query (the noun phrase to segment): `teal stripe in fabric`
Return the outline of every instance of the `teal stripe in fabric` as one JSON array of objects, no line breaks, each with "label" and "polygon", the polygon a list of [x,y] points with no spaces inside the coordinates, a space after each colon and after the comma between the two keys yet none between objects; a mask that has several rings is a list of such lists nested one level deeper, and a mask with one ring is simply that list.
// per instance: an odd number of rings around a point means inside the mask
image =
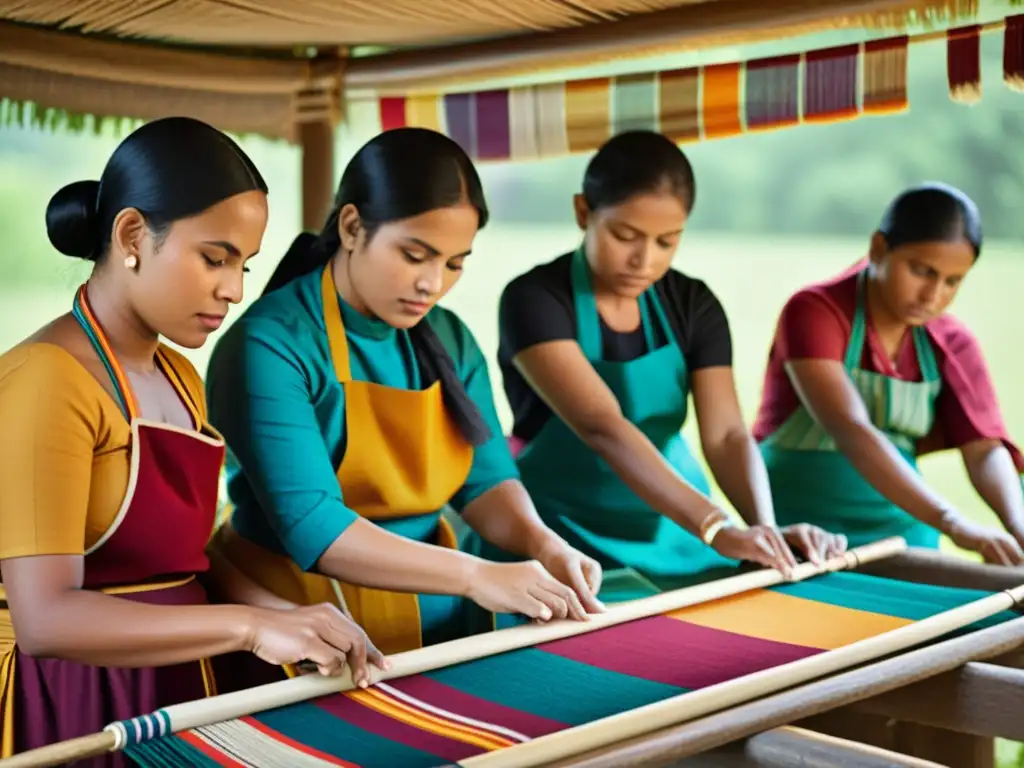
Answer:
[{"label": "teal stripe in fabric", "polygon": [[147,768],[181,768],[186,765],[192,768],[220,768],[220,763],[213,760],[194,747],[179,738],[167,738],[149,742],[143,745],[127,748],[124,754]]},{"label": "teal stripe in fabric", "polygon": [[658,113],[656,73],[642,73],[620,76],[613,79],[611,87],[612,103],[613,134],[630,130],[643,130],[658,131]]},{"label": "teal stripe in fabric", "polygon": [[[978,590],[956,589],[907,582],[854,573],[836,573],[802,582],[771,587],[774,591],[827,604],[914,620],[921,620],[983,598],[993,593]],[[1016,617],[1013,612],[1005,611],[972,625],[972,629],[995,625]]]},{"label": "teal stripe in fabric", "polygon": [[[423,765],[426,758],[434,764],[440,764],[444,761],[421,751],[361,729],[309,702],[305,702],[257,714],[254,718],[268,727],[281,733],[292,735],[301,734],[301,741],[306,746],[357,764],[381,765],[381,755],[387,755],[391,765]],[[336,755],[339,745],[345,745],[345,755]]]},{"label": "teal stripe in fabric", "polygon": [[[533,648],[521,650],[427,673],[427,676],[461,691],[506,706],[574,726],[685,693],[687,689],[637,678],[593,667]],[[552,695],[552,684],[572,695]],[[538,685],[538,681],[547,681],[551,685]]]}]

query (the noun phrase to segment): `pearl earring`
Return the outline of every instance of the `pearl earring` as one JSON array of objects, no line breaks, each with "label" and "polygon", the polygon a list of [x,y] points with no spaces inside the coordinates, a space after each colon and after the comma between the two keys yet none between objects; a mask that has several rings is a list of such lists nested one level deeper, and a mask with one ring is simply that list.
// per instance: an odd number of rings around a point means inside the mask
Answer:
[{"label": "pearl earring", "polygon": [[134,269],[137,267],[138,261],[137,257],[133,255],[127,256],[124,261],[124,264],[127,269]]}]

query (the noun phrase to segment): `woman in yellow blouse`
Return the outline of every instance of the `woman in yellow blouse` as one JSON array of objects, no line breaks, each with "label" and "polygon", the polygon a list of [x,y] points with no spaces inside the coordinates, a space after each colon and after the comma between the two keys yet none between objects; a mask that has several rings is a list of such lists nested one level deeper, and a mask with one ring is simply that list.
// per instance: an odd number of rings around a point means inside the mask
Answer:
[{"label": "woman in yellow blouse", "polygon": [[[331,606],[297,607],[264,592],[219,560],[211,570],[205,551],[214,524],[224,443],[207,422],[202,382],[185,358],[161,342],[161,336],[189,349],[201,346],[241,298],[244,263],[259,250],[267,220],[267,187],[251,160],[226,136],[199,121],[177,118],[148,123],[127,138],[109,160],[100,181],[81,181],[64,187],[52,199],[45,215],[50,242],[62,253],[95,262],[93,274],[75,296],[70,310],[0,357],[0,568],[3,584],[0,638],[0,725],[3,756],[101,730],[106,724],[214,692],[207,658],[232,651],[249,651],[272,663],[314,660],[326,674],[338,671],[350,651],[362,677],[364,655],[383,663],[362,632]],[[248,605],[209,605],[200,576],[209,571],[222,597]],[[113,754],[90,765],[121,765],[124,758]]]}]

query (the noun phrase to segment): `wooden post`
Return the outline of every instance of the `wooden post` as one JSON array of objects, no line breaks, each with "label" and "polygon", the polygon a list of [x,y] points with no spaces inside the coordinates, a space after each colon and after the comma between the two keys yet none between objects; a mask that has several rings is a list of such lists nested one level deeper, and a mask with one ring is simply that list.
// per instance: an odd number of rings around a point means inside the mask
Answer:
[{"label": "wooden post", "polygon": [[318,232],[322,227],[332,204],[336,184],[334,164],[335,148],[335,132],[333,123],[327,119],[300,123],[298,127],[302,157],[301,161],[302,175],[302,226],[304,230]]}]

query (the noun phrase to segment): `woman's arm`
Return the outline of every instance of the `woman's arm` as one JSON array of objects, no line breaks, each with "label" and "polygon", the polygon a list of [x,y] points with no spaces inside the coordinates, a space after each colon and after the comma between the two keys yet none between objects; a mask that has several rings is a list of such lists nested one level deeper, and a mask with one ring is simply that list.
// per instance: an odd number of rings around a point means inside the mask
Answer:
[{"label": "woman's arm", "polygon": [[250,579],[230,562],[217,547],[210,547],[206,550],[211,567],[203,579],[212,598],[216,598],[218,602],[259,607],[278,610],[290,610],[299,606],[282,598]]},{"label": "woman's arm", "polygon": [[720,508],[680,476],[645,435],[623,415],[617,399],[593,368],[576,341],[563,340],[539,344],[522,351],[512,361],[528,383],[553,411],[553,417],[561,418],[591,450],[603,458],[622,480],[646,503],[698,536],[704,519],[721,513]]},{"label": "woman's arm", "polygon": [[0,566],[18,644],[22,651],[32,656],[61,658],[97,666],[145,667],[180,663],[220,654],[252,648],[256,614],[245,606],[175,606],[153,605],[82,589],[84,558],[80,556],[57,555],[7,559]]},{"label": "woman's arm", "polygon": [[703,454],[718,485],[734,507],[749,525],[775,526],[775,519],[769,480],[761,454],[743,420],[731,367],[722,366],[698,369],[690,377]]},{"label": "woman's arm", "polygon": [[956,513],[952,505],[928,486],[921,475],[906,462],[896,447],[872,422],[862,398],[850,381],[843,364],[833,360],[804,359],[787,361],[786,368],[798,396],[809,412],[835,442],[838,449],[876,490],[889,501],[925,523],[940,530],[946,530]]},{"label": "woman's arm", "polygon": [[381,589],[463,595],[474,562],[466,555],[402,538],[362,518],[345,504],[314,408],[309,384],[298,356],[302,341],[283,338],[281,329],[256,327],[230,329],[215,350],[207,380],[210,421],[224,436],[270,524],[288,555],[304,570],[314,570],[344,581]]},{"label": "woman's arm", "polygon": [[1024,547],[1024,492],[1022,488],[1021,477],[1008,450],[1000,440],[981,439],[962,445],[960,449],[964,465],[973,486],[986,503],[999,517],[1007,531]]}]

